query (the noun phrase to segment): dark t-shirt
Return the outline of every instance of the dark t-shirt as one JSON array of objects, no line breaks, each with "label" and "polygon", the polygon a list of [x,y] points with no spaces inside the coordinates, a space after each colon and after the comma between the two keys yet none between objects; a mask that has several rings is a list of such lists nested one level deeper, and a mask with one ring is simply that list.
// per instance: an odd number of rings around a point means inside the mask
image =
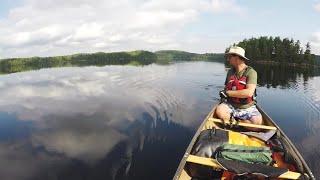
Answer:
[{"label": "dark t-shirt", "polygon": [[[225,86],[226,85],[230,76],[234,74],[239,78],[241,77],[246,73],[245,75],[247,76],[247,84],[257,84],[257,73],[252,67],[248,66],[248,67],[244,69],[238,73],[237,74],[234,68],[229,69],[225,82]],[[242,109],[247,108],[253,105],[256,102],[251,102],[253,103],[245,104],[246,105],[238,104],[231,104],[234,106]]]}]

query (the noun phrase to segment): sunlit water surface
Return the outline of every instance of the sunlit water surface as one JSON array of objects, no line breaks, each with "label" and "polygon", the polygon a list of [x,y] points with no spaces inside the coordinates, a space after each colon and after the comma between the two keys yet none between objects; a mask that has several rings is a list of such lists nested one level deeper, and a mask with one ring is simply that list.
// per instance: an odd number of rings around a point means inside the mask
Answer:
[{"label": "sunlit water surface", "polygon": [[[226,72],[224,64],[205,62],[186,62],[163,66],[154,64],[140,67],[130,66],[115,66],[45,69],[35,71],[4,75],[0,76],[0,179],[4,180],[9,179],[17,180],[30,179],[171,179],[190,140],[205,116],[218,101],[218,91],[223,88]],[[316,176],[320,176],[320,171],[316,164],[320,159],[320,136],[318,132],[320,128],[320,76],[307,77],[296,75],[294,79],[287,79],[277,84],[277,77],[272,74],[272,83],[267,77],[259,81],[258,94],[258,104],[272,117],[291,139],[304,157]],[[257,66],[258,75],[263,77],[265,72]]]}]

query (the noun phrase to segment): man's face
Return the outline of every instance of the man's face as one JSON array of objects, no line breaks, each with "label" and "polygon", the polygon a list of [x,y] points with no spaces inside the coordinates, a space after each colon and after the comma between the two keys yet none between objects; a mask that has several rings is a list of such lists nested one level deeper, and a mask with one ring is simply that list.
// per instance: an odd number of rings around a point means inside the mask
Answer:
[{"label": "man's face", "polygon": [[227,60],[228,60],[230,65],[234,66],[238,64],[236,64],[238,56],[236,55],[230,54],[227,56]]}]

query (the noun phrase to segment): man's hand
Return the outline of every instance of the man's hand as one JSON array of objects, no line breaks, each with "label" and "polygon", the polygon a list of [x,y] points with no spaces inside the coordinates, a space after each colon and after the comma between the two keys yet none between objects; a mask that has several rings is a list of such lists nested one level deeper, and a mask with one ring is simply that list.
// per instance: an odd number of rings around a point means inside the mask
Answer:
[{"label": "man's hand", "polygon": [[247,84],[246,89],[238,90],[228,90],[226,94],[227,94],[228,97],[245,98],[252,97],[254,94],[256,88],[256,84]]},{"label": "man's hand", "polygon": [[223,90],[219,92],[220,98],[222,99],[226,99],[228,96],[226,92],[226,90]]}]

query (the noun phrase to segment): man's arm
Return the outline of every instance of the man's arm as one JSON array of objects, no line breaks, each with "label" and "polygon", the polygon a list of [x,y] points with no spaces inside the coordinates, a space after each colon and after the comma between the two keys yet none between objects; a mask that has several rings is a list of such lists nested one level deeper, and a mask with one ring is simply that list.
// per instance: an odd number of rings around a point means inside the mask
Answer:
[{"label": "man's arm", "polygon": [[254,94],[256,88],[256,84],[247,84],[246,87],[246,89],[240,90],[230,90],[226,91],[227,95],[230,97],[245,98],[252,97]]},{"label": "man's arm", "polygon": [[252,97],[254,95],[257,84],[257,73],[256,71],[252,69],[248,74],[247,81],[246,89],[240,90],[231,90],[226,92],[229,97],[245,98]]}]

